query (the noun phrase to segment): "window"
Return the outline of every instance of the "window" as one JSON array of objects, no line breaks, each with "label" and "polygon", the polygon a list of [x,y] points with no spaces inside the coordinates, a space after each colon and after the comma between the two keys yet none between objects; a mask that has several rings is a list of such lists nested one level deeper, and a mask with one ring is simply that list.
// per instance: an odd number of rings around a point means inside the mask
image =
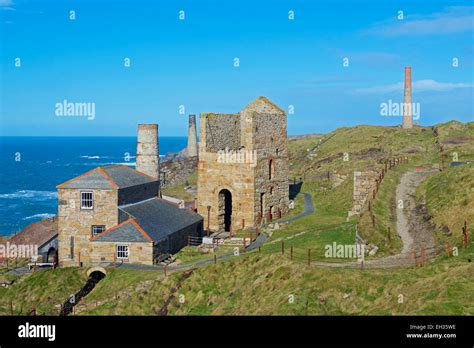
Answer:
[{"label": "window", "polygon": [[91,191],[83,191],[85,192],[81,192],[81,209],[93,209],[93,192]]},{"label": "window", "polygon": [[92,235],[93,237],[100,233],[104,232],[105,230],[105,225],[93,225],[92,228]]},{"label": "window", "polygon": [[128,259],[129,255],[129,246],[127,245],[116,245],[116,251],[117,259]]},{"label": "window", "polygon": [[273,178],[274,170],[274,165],[273,160],[270,160],[269,163],[269,179],[271,180]]}]

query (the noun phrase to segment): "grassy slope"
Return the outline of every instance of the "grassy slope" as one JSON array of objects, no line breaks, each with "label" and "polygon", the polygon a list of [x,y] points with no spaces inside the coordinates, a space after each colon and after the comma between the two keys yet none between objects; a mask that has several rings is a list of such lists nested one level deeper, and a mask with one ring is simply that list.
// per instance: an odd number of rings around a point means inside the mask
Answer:
[{"label": "grassy slope", "polygon": [[23,277],[17,278],[14,284],[8,288],[0,288],[0,315],[10,315],[10,302],[13,303],[15,315],[27,315],[32,309],[36,309],[38,314],[57,315],[60,309],[56,305],[61,305],[73,294],[79,290],[84,286],[86,279],[85,271],[77,268],[66,268],[60,269],[40,271]]},{"label": "grassy slope", "polygon": [[[165,278],[155,279],[147,283],[143,282],[125,287],[118,300],[108,290],[119,284],[123,285],[123,281],[116,281],[127,276],[122,269],[112,270],[112,276],[105,278],[86,300],[89,307],[80,314],[126,314],[157,315],[167,299],[171,298],[168,309],[170,315],[280,315],[344,315],[391,315],[395,314],[408,315],[474,315],[474,283],[470,280],[474,274],[473,268],[468,260],[474,258],[474,248],[472,244],[457,257],[448,258],[443,257],[435,263],[429,264],[424,268],[398,269],[389,271],[377,270],[364,271],[349,269],[314,269],[279,255],[251,254],[195,270],[192,275],[177,288],[177,280],[183,274],[175,273]],[[135,281],[140,277],[144,279],[156,278],[156,273],[152,271],[134,271]],[[288,301],[290,295],[295,295],[294,304]],[[400,293],[403,295],[403,303],[398,303]],[[184,304],[178,301],[180,295],[184,296]]]},{"label": "grassy slope", "polygon": [[[424,182],[419,188],[417,192],[418,200],[426,202],[426,206],[436,225],[436,230],[438,243],[444,244],[447,242],[459,245],[461,240],[461,232],[464,221],[468,221],[468,227],[470,232],[470,239],[473,235],[472,232],[474,228],[474,164],[472,164],[455,167],[449,167],[444,171],[436,174]],[[446,226],[451,232],[451,236],[444,235],[441,230]]]},{"label": "grassy slope", "polygon": [[[473,243],[458,256],[447,259],[444,255],[423,269],[372,270],[363,271],[351,269],[311,269],[305,265],[306,250],[311,247],[313,260],[322,258],[322,246],[333,242],[352,243],[354,235],[354,224],[359,221],[356,217],[346,222],[347,211],[352,207],[352,183],[351,176],[340,186],[332,188],[328,180],[312,181],[310,176],[333,170],[350,175],[355,170],[364,170],[378,164],[374,156],[356,155],[371,148],[381,148],[384,152],[382,158],[400,155],[411,149],[416,151],[410,164],[437,162],[437,150],[432,130],[418,128],[408,132],[393,128],[360,126],[335,130],[330,139],[318,147],[319,137],[306,138],[289,142],[292,175],[307,175],[302,191],[313,194],[316,212],[275,232],[259,254],[249,254],[197,270],[177,289],[178,280],[183,273],[174,273],[165,278],[160,271],[133,271],[121,269],[110,270],[108,275],[81,303],[86,306],[80,314],[158,314],[169,297],[168,314],[449,314],[474,314],[473,267],[469,262],[474,256]],[[38,272],[6,289],[0,289],[0,312],[6,315],[9,311],[9,300],[14,299],[24,312],[35,307],[41,312],[55,313],[54,304],[61,303],[84,284],[85,278],[83,272],[73,269]],[[420,195],[425,197],[429,211],[438,225],[446,225],[458,232],[457,221],[467,218],[472,222],[472,166],[449,169],[429,179],[420,189]],[[390,208],[395,186],[404,168],[400,167],[387,176],[375,202],[376,220],[394,222]],[[472,124],[464,125],[453,124],[438,125],[439,141],[458,136],[463,137],[472,130]],[[389,253],[399,246],[383,244],[386,226],[373,230],[366,230],[369,241],[379,241]],[[472,158],[471,143],[445,144],[445,152],[455,149],[461,153],[460,160]],[[339,157],[318,167],[313,164],[322,158],[343,153],[350,153],[350,160],[346,163]],[[288,248],[294,245],[295,253],[293,261],[289,261]],[[285,240],[285,255],[280,255],[281,240]],[[185,295],[185,304],[180,304],[177,300],[179,294]],[[288,304],[289,294],[295,294],[295,303]],[[397,303],[399,293],[404,295],[404,304]],[[309,160],[307,149],[317,154]],[[296,199],[299,206],[302,202],[301,195]]]}]

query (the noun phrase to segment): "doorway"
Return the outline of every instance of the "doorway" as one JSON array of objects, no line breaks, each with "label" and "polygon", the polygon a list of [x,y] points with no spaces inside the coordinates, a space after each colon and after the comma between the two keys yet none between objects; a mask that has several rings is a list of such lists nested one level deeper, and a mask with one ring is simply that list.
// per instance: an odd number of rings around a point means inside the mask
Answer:
[{"label": "doorway", "polygon": [[231,232],[232,214],[232,195],[230,191],[226,189],[224,189],[219,192],[219,211],[218,215],[219,225],[219,229],[222,230],[222,229],[226,232]]}]

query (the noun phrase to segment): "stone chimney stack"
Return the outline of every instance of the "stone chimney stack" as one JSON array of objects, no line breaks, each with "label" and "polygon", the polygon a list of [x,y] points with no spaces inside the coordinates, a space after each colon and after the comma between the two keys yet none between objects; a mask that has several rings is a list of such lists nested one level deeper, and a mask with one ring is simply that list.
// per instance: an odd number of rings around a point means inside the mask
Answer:
[{"label": "stone chimney stack", "polygon": [[154,178],[159,179],[159,155],[158,132],[158,124],[139,124],[138,127],[137,150],[136,157],[136,170],[137,170]]},{"label": "stone chimney stack", "polygon": [[198,156],[197,140],[196,129],[196,117],[193,113],[189,115],[188,136],[188,141],[186,153],[188,157],[193,157]]},{"label": "stone chimney stack", "polygon": [[412,107],[412,90],[411,71],[411,67],[405,67],[405,72],[404,95],[404,103],[403,110],[402,129],[409,129],[413,128]]}]

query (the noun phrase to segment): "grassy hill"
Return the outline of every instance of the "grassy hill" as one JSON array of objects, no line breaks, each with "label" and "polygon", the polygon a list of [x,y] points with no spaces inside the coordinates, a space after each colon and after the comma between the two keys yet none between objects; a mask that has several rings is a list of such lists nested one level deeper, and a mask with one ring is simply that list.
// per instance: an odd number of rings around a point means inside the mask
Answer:
[{"label": "grassy hill", "polygon": [[[307,250],[311,248],[311,260],[324,259],[324,246],[333,242],[350,244],[354,242],[356,224],[364,239],[381,247],[376,257],[395,253],[401,249],[401,241],[395,234],[395,189],[403,173],[419,165],[430,167],[439,163],[443,154],[446,170],[429,177],[417,190],[417,201],[423,203],[436,226],[437,242],[460,246],[460,227],[464,220],[468,221],[470,231],[474,230],[474,164],[449,167],[455,151],[460,162],[474,159],[473,137],[474,123],[463,124],[455,121],[432,127],[417,127],[408,131],[395,127],[362,126],[338,129],[326,135],[293,139],[288,142],[291,176],[303,177],[302,192],[311,193],[316,209],[314,213],[275,230],[262,249],[187,272],[174,272],[165,277],[162,271],[109,269],[108,274],[81,302],[77,309],[78,315],[112,314],[149,315],[250,314],[317,315],[365,315],[374,314],[430,315],[474,315],[474,268],[472,264],[474,249],[473,242],[457,256],[449,258],[443,254],[432,260],[423,268],[370,269],[366,270],[343,268],[311,268],[306,265]],[[70,268],[35,273],[17,278],[8,289],[0,288],[0,314],[10,314],[10,301],[14,302],[15,313],[25,313],[35,307],[40,313],[57,314],[57,306],[85,284],[85,270]],[[352,174],[354,170],[380,169],[387,158],[409,156],[409,163],[398,166],[386,175],[374,202],[375,228],[366,215],[347,218],[347,213],[352,207]],[[167,188],[167,194],[189,200],[189,194],[182,184]],[[184,261],[204,258],[187,249],[182,254]],[[296,198],[296,213],[302,211],[303,199],[300,193]],[[328,172],[345,178],[336,183],[326,176]],[[392,227],[392,240],[388,242],[386,236],[387,227]],[[188,180],[189,185],[196,182],[194,173]],[[294,250],[293,260],[288,256],[291,246]],[[286,253],[280,253],[283,240]],[[348,161],[343,160],[344,153],[348,154]],[[444,233],[446,226],[452,235]]]},{"label": "grassy hill", "polygon": [[[462,251],[458,257],[448,258],[444,256],[422,268],[398,269],[388,271],[382,270],[336,269],[315,269],[276,254],[270,255],[253,253],[201,268],[188,273],[176,272],[165,277],[161,271],[110,269],[107,275],[88,296],[82,300],[75,313],[80,315],[301,315],[474,315],[474,284],[471,280],[474,272],[471,262],[474,257],[474,248],[472,243],[469,248]],[[15,307],[23,306],[23,311],[35,305],[40,313],[58,314],[52,303],[66,300],[75,286],[85,279],[81,276],[84,270],[70,269],[40,272],[25,279],[22,284],[14,285],[9,291],[14,295]],[[8,297],[0,296],[2,314],[8,313]],[[60,284],[66,287],[59,291],[54,284]]]}]

